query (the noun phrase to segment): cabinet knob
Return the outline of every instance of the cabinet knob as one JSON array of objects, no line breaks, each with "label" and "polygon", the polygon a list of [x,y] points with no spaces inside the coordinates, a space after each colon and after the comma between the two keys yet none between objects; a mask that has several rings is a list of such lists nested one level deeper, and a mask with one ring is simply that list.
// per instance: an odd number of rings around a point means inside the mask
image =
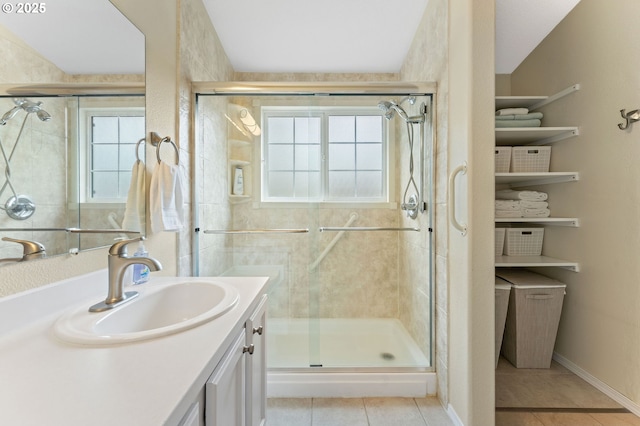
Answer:
[{"label": "cabinet knob", "polygon": [[263,330],[264,330],[262,325],[256,328],[255,326],[253,329],[253,334],[263,335]]},{"label": "cabinet knob", "polygon": [[248,352],[251,356],[254,352],[255,348],[253,344],[248,345],[250,346],[244,346],[243,349],[243,353],[247,353]]}]

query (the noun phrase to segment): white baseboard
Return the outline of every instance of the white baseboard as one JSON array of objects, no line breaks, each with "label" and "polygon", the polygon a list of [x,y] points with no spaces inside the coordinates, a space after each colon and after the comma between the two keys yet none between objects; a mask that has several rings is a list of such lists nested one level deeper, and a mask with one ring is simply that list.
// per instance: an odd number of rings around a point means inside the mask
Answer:
[{"label": "white baseboard", "polygon": [[463,422],[461,420],[454,409],[451,404],[448,404],[447,409],[446,411],[449,417],[455,426],[464,426]]},{"label": "white baseboard", "polygon": [[637,416],[640,416],[640,405],[639,405],[605,383],[593,376],[592,375],[564,357],[554,352],[553,359],[584,380],[627,409]]}]

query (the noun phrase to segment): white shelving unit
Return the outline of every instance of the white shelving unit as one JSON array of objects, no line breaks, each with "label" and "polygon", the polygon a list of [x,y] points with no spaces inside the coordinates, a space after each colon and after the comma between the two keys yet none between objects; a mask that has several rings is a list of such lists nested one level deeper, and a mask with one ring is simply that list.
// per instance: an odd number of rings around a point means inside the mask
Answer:
[{"label": "white shelving unit", "polygon": [[495,176],[496,184],[502,184],[507,185],[510,187],[523,187],[557,183],[571,182],[579,180],[579,174],[576,172],[547,172],[545,173],[496,173]]},{"label": "white shelving unit", "polygon": [[[531,145],[536,146],[553,144],[580,134],[578,127],[539,127],[537,128],[499,128],[495,129],[496,146],[514,146]],[[579,181],[579,174],[575,172],[545,172],[543,173],[495,173],[496,186],[501,188],[522,188],[550,184]],[[564,268],[575,272],[579,272],[579,263],[545,256],[504,256],[496,256],[495,267],[555,267]],[[525,107],[532,111],[578,90],[580,86],[576,84],[552,96],[498,96],[495,100],[495,109]],[[495,223],[549,225],[571,227],[579,227],[579,218],[568,218],[550,217],[548,218],[496,218]]]},{"label": "white shelving unit", "polygon": [[579,131],[577,127],[539,127],[535,128],[495,128],[495,140],[497,146],[510,145],[548,145],[578,135]]},{"label": "white shelving unit", "polygon": [[495,264],[496,267],[555,267],[567,269],[576,272],[580,271],[578,263],[546,256],[497,256]]}]

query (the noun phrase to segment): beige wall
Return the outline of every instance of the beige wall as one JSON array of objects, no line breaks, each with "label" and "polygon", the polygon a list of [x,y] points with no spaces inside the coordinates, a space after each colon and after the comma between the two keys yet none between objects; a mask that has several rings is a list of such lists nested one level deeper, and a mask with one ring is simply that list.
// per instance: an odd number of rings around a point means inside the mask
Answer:
[{"label": "beige wall", "polygon": [[581,90],[545,108],[544,126],[580,126],[580,136],[553,144],[551,166],[552,171],[580,171],[580,181],[569,184],[547,185],[552,216],[579,217],[581,227],[550,229],[545,234],[543,250],[545,254],[580,262],[580,273],[549,269],[546,273],[568,284],[555,352],[640,405],[640,316],[637,311],[640,304],[640,265],[637,259],[640,252],[640,201],[638,160],[640,156],[639,124],[626,131],[620,131],[616,125],[622,121],[619,110],[640,108],[640,45],[634,42],[637,38],[637,25],[640,20],[640,3],[635,0],[620,0],[613,2],[582,0],[512,75],[512,95],[551,95],[576,83],[581,85]]},{"label": "beige wall", "polygon": [[[494,307],[493,204],[490,200],[494,190],[493,150],[494,144],[493,112],[495,91],[494,82],[494,42],[495,0],[449,0],[449,84],[448,161],[449,173],[466,162],[468,167],[466,174],[457,176],[455,205],[446,204],[458,221],[468,225],[466,236],[449,224],[446,228],[448,232],[449,332],[449,405],[465,426],[494,424]],[[436,227],[441,233],[445,229]]]}]

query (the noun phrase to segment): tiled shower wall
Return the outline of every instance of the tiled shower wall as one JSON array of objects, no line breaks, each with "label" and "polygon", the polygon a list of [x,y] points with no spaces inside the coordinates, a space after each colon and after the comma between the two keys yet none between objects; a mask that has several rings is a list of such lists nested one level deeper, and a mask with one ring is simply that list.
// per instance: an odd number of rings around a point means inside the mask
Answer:
[{"label": "tiled shower wall", "polygon": [[[435,335],[436,355],[435,364],[438,380],[437,394],[446,407],[448,400],[448,302],[447,251],[448,251],[446,213],[447,209],[446,200],[447,167],[448,85],[448,0],[430,0],[428,4],[423,18],[401,71],[401,80],[406,81],[428,81],[437,83],[435,127],[435,219],[435,316],[436,328]],[[417,248],[411,252],[419,257],[411,265],[419,265],[423,262],[427,262],[426,254]],[[405,280],[420,286],[419,280]],[[421,292],[419,287],[412,291]]]},{"label": "tiled shower wall", "polygon": [[[192,239],[193,224],[191,216],[192,209],[197,209],[201,221],[200,225],[202,229],[218,228],[227,229],[230,222],[230,208],[226,195],[227,154],[226,125],[215,112],[226,111],[226,101],[216,101],[210,98],[201,103],[199,113],[203,119],[197,120],[201,127],[196,130],[192,125],[195,112],[195,102],[191,87],[192,81],[227,81],[233,79],[233,71],[201,0],[183,0],[178,3],[179,11],[179,117],[177,141],[180,149],[181,163],[191,189],[191,177],[197,175],[202,185],[194,190],[199,204],[196,205],[190,193],[184,208],[185,226],[179,236],[178,253],[178,276],[191,276],[193,264]],[[201,238],[199,257],[210,261],[200,263],[214,267],[218,262],[226,262],[214,255],[218,242]],[[213,270],[206,266],[199,272],[202,276],[213,275]]]}]

